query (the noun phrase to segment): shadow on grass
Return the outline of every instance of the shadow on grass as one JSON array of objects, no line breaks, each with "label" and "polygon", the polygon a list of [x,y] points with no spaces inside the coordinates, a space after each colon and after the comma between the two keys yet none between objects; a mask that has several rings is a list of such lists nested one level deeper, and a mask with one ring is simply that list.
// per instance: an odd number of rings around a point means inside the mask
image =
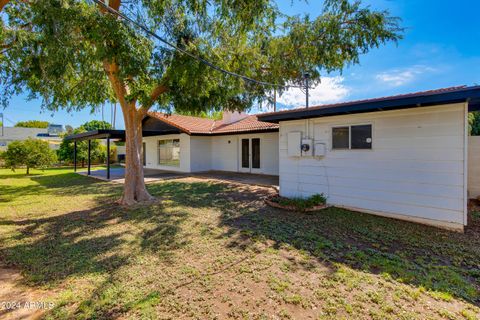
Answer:
[{"label": "shadow on grass", "polygon": [[100,203],[95,208],[71,212],[65,214],[43,218],[16,220],[0,219],[0,225],[17,226],[17,232],[4,239],[9,241],[7,245],[0,247],[0,262],[12,266],[20,267],[23,272],[26,281],[31,284],[54,285],[67,277],[106,272],[110,273],[127,263],[130,257],[135,255],[141,250],[149,250],[159,255],[167,262],[173,253],[187,244],[189,240],[178,236],[183,221],[188,217],[188,213],[179,211],[164,213],[162,205],[158,203],[153,203],[148,206],[126,209],[111,203]]},{"label": "shadow on grass", "polygon": [[141,250],[153,251],[168,261],[170,256],[187,245],[190,241],[182,230],[182,225],[191,215],[189,208],[216,208],[222,213],[219,224],[230,230],[221,236],[229,238],[229,249],[247,250],[256,241],[268,241],[278,248],[288,246],[306,252],[313,258],[325,263],[335,272],[338,263],[358,270],[381,275],[392,280],[445,293],[480,306],[480,233],[476,230],[461,234],[416,224],[333,208],[310,214],[283,211],[266,207],[262,200],[266,190],[208,182],[191,182],[171,181],[148,185],[149,191],[162,200],[150,204],[126,209],[113,204],[113,197],[119,195],[121,187],[71,173],[60,174],[31,177],[37,184],[33,186],[0,186],[0,191],[9,190],[17,197],[45,192],[52,196],[63,194],[93,194],[97,202],[95,208],[46,217],[17,220],[0,219],[0,225],[17,226],[17,232],[9,236],[7,245],[0,246],[0,258],[9,264],[21,267],[26,278],[34,283],[54,284],[70,276],[101,272],[113,272]]},{"label": "shadow on grass", "polygon": [[358,270],[383,275],[385,278],[443,293],[465,300],[476,305],[480,305],[480,234],[474,230],[463,234],[441,230],[436,228],[335,208],[331,208],[311,214],[284,211],[263,206],[260,210],[249,210],[233,215],[230,211],[224,214],[222,224],[231,228],[226,236],[232,238],[230,246],[244,249],[253,243],[247,240],[263,241],[268,240],[273,241],[275,248],[289,246],[306,252],[335,270],[338,263]]},{"label": "shadow on grass", "polygon": [[11,202],[26,196],[67,195],[97,195],[98,198],[110,198],[114,196],[119,197],[121,190],[121,186],[116,185],[112,185],[106,182],[100,182],[92,178],[72,173],[62,173],[55,175],[50,174],[46,175],[18,175],[18,178],[28,179],[35,184],[16,185],[14,184],[0,184],[0,202]]}]

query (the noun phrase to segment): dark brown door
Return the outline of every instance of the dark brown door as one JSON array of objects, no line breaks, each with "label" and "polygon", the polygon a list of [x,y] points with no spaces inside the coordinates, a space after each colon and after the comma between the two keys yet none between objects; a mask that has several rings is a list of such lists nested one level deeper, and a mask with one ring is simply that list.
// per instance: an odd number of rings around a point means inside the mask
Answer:
[{"label": "dark brown door", "polygon": [[259,138],[256,138],[252,139],[252,168],[257,169],[261,168],[260,167],[260,140]]},{"label": "dark brown door", "polygon": [[241,146],[241,154],[242,152],[241,158],[242,168],[248,168],[250,167],[249,154],[249,139],[242,139]]}]

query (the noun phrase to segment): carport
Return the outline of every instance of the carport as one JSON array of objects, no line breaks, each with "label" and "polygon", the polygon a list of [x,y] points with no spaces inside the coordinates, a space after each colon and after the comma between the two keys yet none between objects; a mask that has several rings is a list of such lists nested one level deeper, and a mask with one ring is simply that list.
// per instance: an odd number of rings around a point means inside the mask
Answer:
[{"label": "carport", "polygon": [[[87,175],[91,175],[91,140],[100,139],[106,139],[107,154],[106,161],[107,170],[106,171],[106,177],[109,181],[111,175],[110,162],[110,150],[111,140],[125,141],[125,130],[103,129],[89,131],[76,134],[65,137],[66,140],[74,141],[74,172],[78,171],[77,170],[77,141],[88,141],[87,173]],[[156,136],[160,135],[180,133],[179,129],[168,129],[167,130],[143,131],[142,133],[144,137],[151,136]]]}]

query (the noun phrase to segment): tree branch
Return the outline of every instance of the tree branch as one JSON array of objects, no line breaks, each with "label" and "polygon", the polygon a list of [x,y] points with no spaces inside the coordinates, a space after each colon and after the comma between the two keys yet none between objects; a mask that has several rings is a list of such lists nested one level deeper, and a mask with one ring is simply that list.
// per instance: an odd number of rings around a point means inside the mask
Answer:
[{"label": "tree branch", "polygon": [[[168,87],[162,84],[163,85],[159,85],[156,87],[154,89],[150,95],[150,98],[151,102],[149,107],[148,105],[148,109],[159,97],[159,96],[168,91]],[[145,107],[147,107],[146,105]]]},{"label": "tree branch", "polygon": [[[108,1],[108,6],[113,9],[117,11],[119,10],[121,4],[121,0],[112,0]],[[101,12],[103,13],[107,13],[108,11],[105,7],[101,6],[99,6]],[[105,0],[102,1],[105,3]],[[1,1],[3,0],[0,0]]]},{"label": "tree branch", "polygon": [[10,0],[0,0],[0,13],[4,7]]},{"label": "tree branch", "polygon": [[138,110],[141,116],[144,117],[155,102],[162,94],[168,91],[168,87],[162,84],[161,85],[157,85],[152,91],[150,95],[150,99],[149,102],[141,106]]}]

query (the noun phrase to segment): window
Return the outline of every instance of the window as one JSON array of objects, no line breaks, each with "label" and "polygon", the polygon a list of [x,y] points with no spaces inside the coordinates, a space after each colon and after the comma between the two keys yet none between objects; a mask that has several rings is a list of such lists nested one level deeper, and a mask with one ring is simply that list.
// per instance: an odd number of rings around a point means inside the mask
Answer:
[{"label": "window", "polygon": [[372,149],[372,125],[368,124],[369,125],[354,125],[350,126],[336,127],[332,128],[332,149]]},{"label": "window", "polygon": [[349,147],[349,127],[338,127],[332,129],[332,148],[335,149],[348,149]]},{"label": "window", "polygon": [[158,164],[166,166],[174,166],[178,167],[180,164],[180,139],[171,139],[167,140],[158,140]]}]

